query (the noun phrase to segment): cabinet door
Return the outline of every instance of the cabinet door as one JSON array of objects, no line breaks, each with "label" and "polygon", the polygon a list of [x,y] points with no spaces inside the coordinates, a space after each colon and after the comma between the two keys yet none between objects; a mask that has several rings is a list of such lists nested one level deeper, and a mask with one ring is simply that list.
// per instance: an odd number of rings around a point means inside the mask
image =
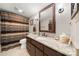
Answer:
[{"label": "cabinet door", "polygon": [[49,48],[45,46],[44,47],[44,53],[48,55],[49,56],[64,56],[64,54],[58,52],[53,49]]},{"label": "cabinet door", "polygon": [[43,56],[43,51],[40,50],[36,48],[36,56]]},{"label": "cabinet door", "polygon": [[45,54],[44,54],[44,56],[49,56]]},{"label": "cabinet door", "polygon": [[28,42],[26,42],[26,47],[29,54],[30,51],[30,43]]},{"label": "cabinet door", "polygon": [[30,51],[29,51],[31,56],[35,56],[35,48],[31,43],[30,46]]},{"label": "cabinet door", "polygon": [[31,43],[35,46],[37,47],[35,48],[41,49],[39,50],[43,51],[43,45],[40,43],[34,40],[31,40]]}]

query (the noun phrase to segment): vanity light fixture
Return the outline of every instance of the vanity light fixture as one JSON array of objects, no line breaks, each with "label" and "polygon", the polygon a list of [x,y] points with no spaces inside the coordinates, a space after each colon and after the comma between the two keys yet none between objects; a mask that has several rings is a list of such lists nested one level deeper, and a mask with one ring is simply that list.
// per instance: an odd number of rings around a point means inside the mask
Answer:
[{"label": "vanity light fixture", "polygon": [[64,8],[61,8],[57,11],[60,13],[62,13],[64,10]]},{"label": "vanity light fixture", "polygon": [[64,11],[64,4],[61,4],[61,2],[58,6],[58,12],[61,13]]},{"label": "vanity light fixture", "polygon": [[22,12],[24,12],[20,9],[17,11]]}]

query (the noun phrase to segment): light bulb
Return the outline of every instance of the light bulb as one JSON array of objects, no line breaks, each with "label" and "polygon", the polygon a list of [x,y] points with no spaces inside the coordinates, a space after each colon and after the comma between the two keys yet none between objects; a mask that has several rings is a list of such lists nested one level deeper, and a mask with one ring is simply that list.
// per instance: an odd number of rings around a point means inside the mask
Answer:
[{"label": "light bulb", "polygon": [[22,12],[24,12],[20,9],[17,11]]}]

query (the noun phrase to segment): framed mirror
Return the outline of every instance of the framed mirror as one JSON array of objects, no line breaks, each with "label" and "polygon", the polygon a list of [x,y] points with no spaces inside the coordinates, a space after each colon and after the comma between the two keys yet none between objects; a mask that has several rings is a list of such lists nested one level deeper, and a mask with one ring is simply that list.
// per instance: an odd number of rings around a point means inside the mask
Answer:
[{"label": "framed mirror", "polygon": [[39,12],[40,21],[39,25],[40,23],[39,28],[40,32],[51,32],[55,33],[55,3],[54,5],[53,3],[49,5],[43,9]]}]

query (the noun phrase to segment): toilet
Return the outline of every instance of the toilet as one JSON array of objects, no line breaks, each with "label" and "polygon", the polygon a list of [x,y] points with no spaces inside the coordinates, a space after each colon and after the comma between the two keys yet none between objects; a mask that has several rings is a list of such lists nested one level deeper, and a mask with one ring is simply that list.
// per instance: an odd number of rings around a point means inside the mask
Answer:
[{"label": "toilet", "polygon": [[26,49],[26,38],[20,40],[21,48],[22,49]]}]

